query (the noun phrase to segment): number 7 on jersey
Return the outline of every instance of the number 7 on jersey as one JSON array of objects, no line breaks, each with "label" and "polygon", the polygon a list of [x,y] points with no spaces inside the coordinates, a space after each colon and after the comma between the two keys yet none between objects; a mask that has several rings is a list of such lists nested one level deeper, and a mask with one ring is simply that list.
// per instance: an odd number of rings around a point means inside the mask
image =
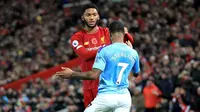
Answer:
[{"label": "number 7 on jersey", "polygon": [[116,84],[120,84],[124,70],[128,67],[129,64],[125,63],[118,63],[118,66],[121,66],[122,68],[119,73]]}]

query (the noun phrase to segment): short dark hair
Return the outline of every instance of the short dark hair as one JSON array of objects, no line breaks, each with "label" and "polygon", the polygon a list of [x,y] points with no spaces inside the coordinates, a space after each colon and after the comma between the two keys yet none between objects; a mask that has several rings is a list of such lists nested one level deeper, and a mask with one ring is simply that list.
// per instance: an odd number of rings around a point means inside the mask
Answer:
[{"label": "short dark hair", "polygon": [[93,8],[97,10],[98,14],[99,12],[99,11],[98,7],[94,4],[88,4],[84,6],[83,5],[82,12],[82,16],[84,14],[85,10],[90,9],[88,8]]},{"label": "short dark hair", "polygon": [[109,29],[110,33],[113,33],[120,32],[124,33],[124,26],[122,22],[118,21],[114,21],[109,25]]}]

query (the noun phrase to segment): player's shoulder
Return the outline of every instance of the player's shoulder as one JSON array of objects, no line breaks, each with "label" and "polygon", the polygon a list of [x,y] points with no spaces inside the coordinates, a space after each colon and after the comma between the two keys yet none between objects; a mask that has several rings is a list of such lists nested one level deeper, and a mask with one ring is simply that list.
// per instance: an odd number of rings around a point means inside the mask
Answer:
[{"label": "player's shoulder", "polygon": [[71,38],[72,39],[82,38],[84,34],[84,32],[85,31],[81,30],[77,32],[72,35]]},{"label": "player's shoulder", "polygon": [[98,53],[103,52],[107,51],[105,50],[107,49],[112,45],[110,44],[111,45],[106,45],[99,48]]},{"label": "player's shoulder", "polygon": [[138,54],[137,50],[133,49],[130,49],[133,55],[139,56],[138,55]]}]

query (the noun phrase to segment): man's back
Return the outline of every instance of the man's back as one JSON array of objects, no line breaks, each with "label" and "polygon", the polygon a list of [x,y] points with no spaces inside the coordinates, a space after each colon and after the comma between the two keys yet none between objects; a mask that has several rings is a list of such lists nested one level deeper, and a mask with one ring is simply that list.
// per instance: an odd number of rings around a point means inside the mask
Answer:
[{"label": "man's back", "polygon": [[123,43],[114,43],[112,44],[100,49],[97,54],[93,67],[94,70],[97,69],[102,71],[100,75],[99,74],[100,79],[97,96],[93,102],[92,101],[92,106],[87,108],[84,112],[92,112],[96,111],[109,112],[111,111],[116,112],[128,112],[130,111],[131,103],[131,97],[129,92],[127,88],[128,88],[128,77],[131,71],[134,73],[138,73],[140,71],[139,64],[139,57],[136,51],[130,47]]},{"label": "man's back", "polygon": [[[140,71],[139,66],[139,58],[137,52],[133,49],[130,48],[130,47],[123,43],[114,43],[114,44],[107,46],[99,50],[97,57],[95,61],[98,61],[103,60],[106,64],[103,71],[100,76],[100,82],[99,86],[98,91],[99,94],[103,93],[110,94],[123,94],[129,91],[127,90],[128,86],[128,77],[131,71],[135,72],[133,73],[137,73]],[[94,63],[93,68],[97,67],[99,63],[97,62]]]}]

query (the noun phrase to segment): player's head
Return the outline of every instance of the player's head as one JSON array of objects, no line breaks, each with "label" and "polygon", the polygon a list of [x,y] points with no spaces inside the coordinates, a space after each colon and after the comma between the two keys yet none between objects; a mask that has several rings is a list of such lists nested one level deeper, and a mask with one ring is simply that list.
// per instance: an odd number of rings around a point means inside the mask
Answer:
[{"label": "player's head", "polygon": [[112,41],[115,40],[121,40],[123,43],[124,35],[124,26],[122,22],[118,21],[113,21],[109,26],[110,36]]},{"label": "player's head", "polygon": [[94,28],[97,24],[98,20],[100,19],[99,15],[98,11],[99,13],[98,7],[94,4],[89,4],[85,6],[84,5],[82,12],[83,10],[82,14],[82,18],[81,16],[82,20],[86,26],[90,28]]}]

